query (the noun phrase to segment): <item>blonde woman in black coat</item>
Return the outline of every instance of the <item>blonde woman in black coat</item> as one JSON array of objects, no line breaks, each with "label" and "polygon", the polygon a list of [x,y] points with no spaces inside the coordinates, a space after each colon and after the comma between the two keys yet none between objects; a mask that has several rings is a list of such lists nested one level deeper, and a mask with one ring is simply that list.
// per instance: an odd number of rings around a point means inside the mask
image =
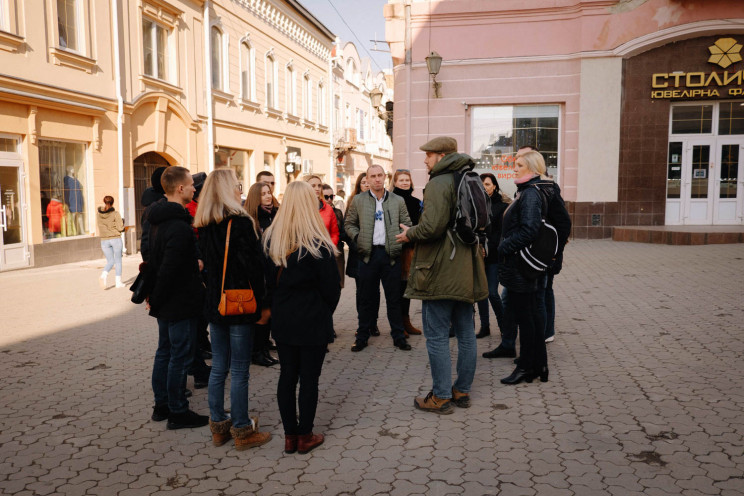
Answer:
[{"label": "blonde woman in black coat", "polygon": [[[314,421],[318,399],[318,385],[327,345],[333,333],[333,314],[340,296],[339,274],[335,258],[338,252],[319,213],[317,196],[310,185],[296,180],[287,186],[282,204],[272,224],[264,233],[264,250],[274,267],[267,279],[272,297],[272,332],[277,345],[281,369],[277,389],[277,399],[285,434],[285,453],[306,453],[324,442],[323,434],[313,434]],[[297,386],[299,380],[299,406],[297,399]]]}]

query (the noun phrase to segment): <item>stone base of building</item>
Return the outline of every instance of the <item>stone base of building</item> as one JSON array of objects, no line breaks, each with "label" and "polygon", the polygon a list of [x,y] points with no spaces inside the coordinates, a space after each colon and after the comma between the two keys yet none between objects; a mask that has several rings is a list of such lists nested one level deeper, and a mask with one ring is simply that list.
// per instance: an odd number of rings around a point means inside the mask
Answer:
[{"label": "stone base of building", "polygon": [[103,258],[104,256],[102,251],[99,237],[82,237],[78,238],[32,245],[32,267],[42,267],[60,264]]},{"label": "stone base of building", "polygon": [[649,226],[627,227],[620,226],[612,228],[612,240],[620,241],[675,245],[692,245],[721,244],[744,243],[744,226]]}]

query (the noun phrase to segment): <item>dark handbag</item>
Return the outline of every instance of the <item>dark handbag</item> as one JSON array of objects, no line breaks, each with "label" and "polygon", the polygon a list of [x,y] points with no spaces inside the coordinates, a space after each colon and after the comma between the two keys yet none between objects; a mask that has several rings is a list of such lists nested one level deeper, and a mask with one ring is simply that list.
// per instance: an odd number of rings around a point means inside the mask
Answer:
[{"label": "dark handbag", "polygon": [[516,257],[517,267],[522,275],[526,278],[531,279],[536,279],[546,273],[547,269],[553,265],[557,256],[559,243],[557,229],[546,221],[547,213],[547,197],[543,191],[535,185],[540,193],[542,199],[541,220],[541,224],[536,238],[530,245],[519,250]]},{"label": "dark handbag", "polygon": [[221,297],[218,309],[219,314],[223,316],[247,315],[256,313],[257,307],[257,303],[252,288],[246,289],[242,289],[224,290],[225,277],[228,254],[232,220],[232,218],[228,223],[226,239],[221,291]]},{"label": "dark handbag", "polygon": [[139,266],[139,272],[135,280],[129,289],[134,293],[132,294],[131,301],[136,304],[140,304],[145,301],[150,294],[154,286],[155,278],[149,265],[147,262],[142,262]]}]

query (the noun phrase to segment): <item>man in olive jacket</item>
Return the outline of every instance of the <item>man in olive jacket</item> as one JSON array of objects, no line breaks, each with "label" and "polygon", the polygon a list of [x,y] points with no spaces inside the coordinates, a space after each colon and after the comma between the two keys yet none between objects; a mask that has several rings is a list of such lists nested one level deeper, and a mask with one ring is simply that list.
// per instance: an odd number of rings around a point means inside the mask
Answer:
[{"label": "man in olive jacket", "polygon": [[348,206],[344,228],[351,241],[356,245],[359,258],[359,264],[357,281],[359,296],[358,319],[359,323],[355,343],[350,350],[357,352],[365,348],[370,335],[370,331],[376,324],[377,309],[374,302],[378,300],[379,285],[381,281],[384,288],[388,315],[394,346],[407,352],[411,348],[406,339],[400,304],[401,262],[402,245],[396,241],[396,236],[401,232],[400,225],[410,226],[411,222],[403,199],[395,194],[384,189],[385,173],[380,165],[373,165],[368,168],[366,177],[370,188],[368,192],[355,195],[352,203]]},{"label": "man in olive jacket", "polygon": [[[453,224],[457,206],[457,195],[455,189],[455,172],[472,165],[472,157],[457,153],[457,141],[449,137],[437,137],[420,147],[426,154],[425,163],[429,171],[430,179],[424,191],[423,210],[418,225],[411,228],[401,227],[403,231],[397,238],[399,242],[412,242],[416,243],[405,298],[422,300],[422,317],[433,382],[432,391],[425,397],[417,397],[413,403],[416,408],[441,414],[453,413],[453,404],[465,408],[470,406],[469,394],[475,371],[477,354],[474,327],[474,302],[487,298],[488,293],[483,256],[479,247],[463,244],[455,234],[447,232]],[[449,327],[454,329],[458,342],[457,378],[453,387],[449,346]]]}]

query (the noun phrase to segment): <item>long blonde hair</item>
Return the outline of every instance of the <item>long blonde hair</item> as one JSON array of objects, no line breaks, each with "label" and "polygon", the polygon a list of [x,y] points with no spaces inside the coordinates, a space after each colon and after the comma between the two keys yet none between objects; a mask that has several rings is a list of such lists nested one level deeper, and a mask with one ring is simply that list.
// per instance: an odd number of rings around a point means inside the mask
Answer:
[{"label": "long blonde hair", "polygon": [[547,171],[545,161],[543,155],[539,152],[531,150],[516,158],[518,159],[516,160],[523,159],[526,164],[528,168],[533,174],[537,174],[543,179],[551,180],[546,175]]},{"label": "long blonde hair", "polygon": [[194,227],[198,228],[206,226],[211,223],[219,223],[228,216],[237,216],[250,217],[241,205],[240,200],[236,199],[235,191],[238,186],[238,182],[234,169],[226,167],[220,167],[211,172],[207,177],[201,192],[196,213],[194,219]]},{"label": "long blonde hair", "polygon": [[318,199],[312,187],[306,182],[294,181],[287,185],[282,205],[270,227],[264,233],[263,243],[265,252],[276,265],[287,267],[287,257],[292,253],[299,250],[300,259],[306,252],[315,258],[321,258],[321,248],[327,248],[334,256],[338,253],[320,216],[317,205]]}]

